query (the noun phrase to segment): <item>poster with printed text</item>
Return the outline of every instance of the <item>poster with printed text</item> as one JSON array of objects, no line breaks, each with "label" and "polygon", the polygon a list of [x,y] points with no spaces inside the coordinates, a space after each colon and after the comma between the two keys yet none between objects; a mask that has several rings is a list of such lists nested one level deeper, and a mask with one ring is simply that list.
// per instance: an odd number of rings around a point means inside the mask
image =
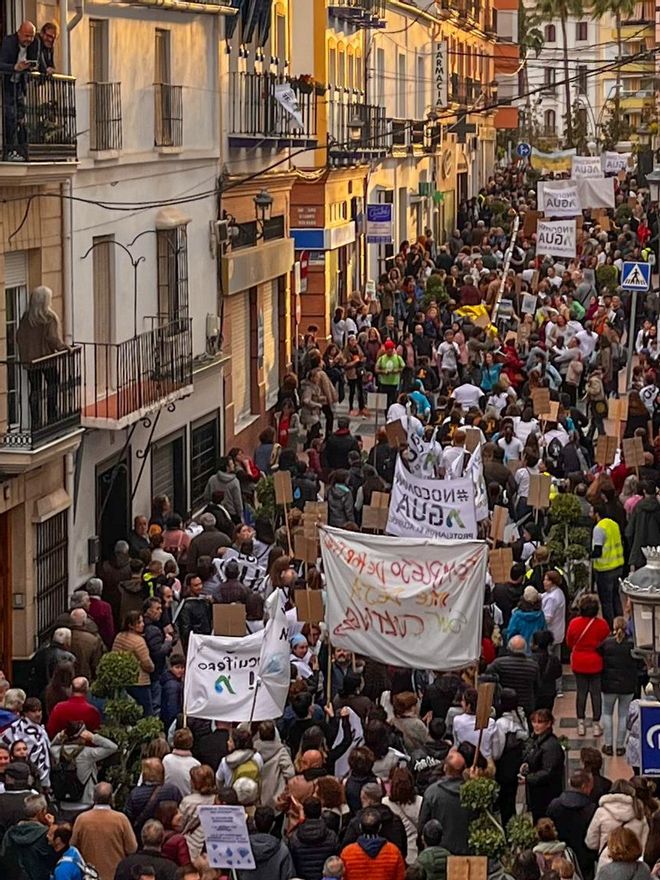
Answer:
[{"label": "poster with printed text", "polygon": [[383,663],[419,669],[431,668],[449,670],[463,667],[475,661],[480,655],[483,594],[487,562],[487,543],[474,541],[443,541],[424,539],[393,539],[387,536],[365,535],[325,526],[321,530],[321,549],[327,581],[327,624],[332,645],[362,654]]},{"label": "poster with printed text", "polygon": [[539,221],[537,229],[537,235],[536,250],[539,255],[547,255],[561,257],[574,257],[576,253],[576,220],[544,221]]},{"label": "poster with printed text", "polygon": [[572,156],[572,168],[571,177],[574,179],[589,178],[602,178],[603,176],[601,157]]},{"label": "poster with printed text", "polygon": [[557,183],[545,181],[541,190],[540,208],[547,217],[576,217],[581,211],[581,205],[577,185],[567,185],[562,181]]}]

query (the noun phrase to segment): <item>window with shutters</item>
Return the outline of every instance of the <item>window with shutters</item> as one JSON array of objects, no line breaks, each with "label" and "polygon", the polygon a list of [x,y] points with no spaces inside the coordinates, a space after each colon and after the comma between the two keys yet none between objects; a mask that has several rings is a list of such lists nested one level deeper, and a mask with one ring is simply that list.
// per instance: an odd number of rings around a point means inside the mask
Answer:
[{"label": "window with shutters", "polygon": [[20,420],[21,370],[19,366],[20,358],[17,341],[17,333],[20,320],[28,305],[27,270],[27,255],[24,251],[5,254],[5,315],[7,418],[9,427],[18,425]]},{"label": "window with shutters", "polygon": [[231,298],[232,311],[231,338],[232,378],[232,397],[234,405],[234,420],[235,426],[250,416],[252,410],[251,405],[251,382],[250,345],[250,306],[249,293],[245,292]]},{"label": "window with shutters", "polygon": [[586,21],[576,22],[576,41],[586,41],[588,38],[588,24]]},{"label": "window with shutters", "polygon": [[219,454],[219,421],[218,414],[214,413],[211,417],[195,424],[191,427],[190,438],[190,470],[191,492],[191,509],[196,511],[204,502],[204,492],[208,479],[215,473],[217,461]]},{"label": "window with shutters", "polygon": [[185,224],[171,229],[157,230],[157,267],[158,307],[159,315],[168,321],[173,321],[181,317],[187,317],[188,309],[188,275],[187,252],[187,232]]},{"label": "window with shutters", "polygon": [[188,512],[185,432],[182,430],[159,441],[152,445],[151,463],[152,497],[159,495],[165,495],[170,498],[173,511],[184,517]]},{"label": "window with shutters", "polygon": [[52,628],[58,616],[67,610],[68,592],[68,526],[67,511],[63,511],[47,520],[36,525],[36,592],[37,638],[40,643]]}]

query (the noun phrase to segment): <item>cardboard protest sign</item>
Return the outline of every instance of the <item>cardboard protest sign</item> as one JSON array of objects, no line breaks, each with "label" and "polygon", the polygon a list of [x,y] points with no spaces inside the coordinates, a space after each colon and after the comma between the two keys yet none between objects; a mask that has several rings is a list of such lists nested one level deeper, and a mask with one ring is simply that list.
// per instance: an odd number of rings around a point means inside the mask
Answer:
[{"label": "cardboard protest sign", "polygon": [[477,703],[475,715],[475,730],[483,730],[487,728],[490,720],[495,688],[495,682],[479,683],[477,689]]},{"label": "cardboard protest sign", "polygon": [[296,532],[294,535],[294,557],[300,561],[313,564],[317,561],[319,554],[319,549],[318,538],[315,530],[312,535]]},{"label": "cardboard protest sign", "polygon": [[618,446],[618,438],[615,436],[599,435],[596,446],[596,463],[602,467],[606,467],[614,462]]},{"label": "cardboard protest sign", "polygon": [[274,487],[276,504],[289,505],[293,503],[293,494],[291,476],[290,472],[285,470],[277,470],[273,476],[273,483]]},{"label": "cardboard protest sign", "polygon": [[297,620],[300,622],[315,624],[324,621],[324,614],[323,593],[318,590],[294,589],[294,601],[297,613]]},{"label": "cardboard protest sign", "polygon": [[418,669],[434,668],[457,669],[475,662],[481,651],[481,621],[487,558],[486,542],[433,540],[426,538],[393,539],[387,536],[369,535],[324,526],[320,528],[323,563],[328,582],[326,620],[332,645],[370,657],[380,662]]},{"label": "cardboard protest sign", "polygon": [[488,874],[488,859],[484,856],[449,856],[447,859],[447,869],[446,880],[487,880]]},{"label": "cardboard protest sign", "polygon": [[530,480],[528,500],[528,504],[535,509],[544,509],[548,508],[550,503],[549,496],[551,485],[551,477],[547,474],[530,474]]},{"label": "cardboard protest sign", "polygon": [[241,637],[246,635],[246,610],[245,605],[238,603],[230,604],[213,604],[213,633],[217,636],[222,636]]},{"label": "cardboard protest sign", "polygon": [[490,537],[496,541],[504,541],[504,530],[508,522],[509,515],[506,507],[495,505],[491,521]]},{"label": "cardboard protest sign", "polygon": [[368,530],[384,532],[387,527],[388,515],[388,508],[378,507],[372,505],[363,507],[362,512],[362,528]]},{"label": "cardboard protest sign", "polygon": [[540,416],[550,411],[550,390],[547,388],[534,388],[531,392],[533,410],[534,416]]},{"label": "cardboard protest sign", "polygon": [[371,505],[372,507],[388,509],[389,508],[390,500],[390,494],[387,492],[383,492],[373,491],[371,497]]},{"label": "cardboard protest sign", "polygon": [[489,566],[492,578],[494,583],[507,583],[510,578],[511,567],[513,564],[513,556],[511,546],[489,551]]},{"label": "cardboard protest sign", "polygon": [[387,406],[387,395],[381,392],[368,392],[367,397],[367,404],[369,409],[375,413],[386,410]]},{"label": "cardboard protest sign", "polygon": [[406,429],[400,420],[395,420],[397,421],[388,422],[385,427],[389,446],[397,448],[401,445],[406,445],[408,441]]},{"label": "cardboard protest sign", "polygon": [[628,396],[627,395],[617,398],[609,398],[608,403],[608,418],[612,420],[626,421],[628,417]]},{"label": "cardboard protest sign", "polygon": [[629,467],[637,468],[644,465],[644,449],[643,442],[641,437],[636,436],[622,440],[623,455],[626,465]]},{"label": "cardboard protest sign", "polygon": [[481,441],[481,431],[478,427],[467,426],[463,428],[466,437],[465,446],[466,451],[472,453],[479,445]]}]

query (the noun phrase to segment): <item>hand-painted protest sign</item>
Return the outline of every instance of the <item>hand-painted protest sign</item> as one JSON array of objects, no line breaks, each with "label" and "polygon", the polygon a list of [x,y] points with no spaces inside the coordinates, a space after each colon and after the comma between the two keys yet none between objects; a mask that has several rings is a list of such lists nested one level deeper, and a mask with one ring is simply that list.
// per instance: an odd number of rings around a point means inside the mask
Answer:
[{"label": "hand-painted protest sign", "polygon": [[537,229],[537,254],[544,255],[574,257],[576,253],[576,220],[546,221],[539,221]]},{"label": "hand-painted protest sign", "polygon": [[320,529],[322,556],[328,584],[327,623],[332,645],[362,654],[381,662],[416,668],[457,669],[474,662],[480,654],[482,605],[487,559],[487,543],[472,541],[441,541],[415,538],[395,541],[386,536],[359,534],[325,526]]},{"label": "hand-painted protest sign", "polygon": [[205,839],[209,865],[213,868],[223,868],[253,870],[256,866],[251,846],[247,825],[245,809],[241,806],[209,805],[200,805],[197,812]]},{"label": "hand-painted protest sign", "polygon": [[576,217],[581,211],[581,205],[577,185],[565,186],[554,185],[552,182],[546,181],[541,190],[541,209],[547,217]]},{"label": "hand-painted protest sign", "polygon": [[475,509],[475,493],[473,481],[469,478],[445,480],[433,479],[420,479],[407,472],[399,457],[396,466],[391,496],[387,529],[388,534],[406,537],[422,537],[469,540],[477,537],[477,527]]},{"label": "hand-painted protest sign", "polygon": [[188,648],[184,694],[184,713],[192,717],[224,721],[260,721],[279,717],[283,712],[289,685],[289,657],[288,626],[278,591],[274,591],[267,604],[270,618],[264,629],[242,638],[198,635],[191,635]]}]

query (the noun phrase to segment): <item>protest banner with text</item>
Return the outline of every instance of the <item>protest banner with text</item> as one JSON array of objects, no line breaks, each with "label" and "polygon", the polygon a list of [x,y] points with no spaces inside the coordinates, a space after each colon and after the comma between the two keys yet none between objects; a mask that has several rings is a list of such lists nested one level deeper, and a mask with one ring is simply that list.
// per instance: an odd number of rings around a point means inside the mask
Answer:
[{"label": "protest banner with text", "polygon": [[332,645],[362,654],[383,663],[414,668],[457,669],[474,662],[480,656],[483,595],[487,562],[487,543],[475,541],[445,541],[411,538],[394,542],[386,536],[366,535],[325,526],[320,528],[322,557],[328,583],[326,620]]}]

